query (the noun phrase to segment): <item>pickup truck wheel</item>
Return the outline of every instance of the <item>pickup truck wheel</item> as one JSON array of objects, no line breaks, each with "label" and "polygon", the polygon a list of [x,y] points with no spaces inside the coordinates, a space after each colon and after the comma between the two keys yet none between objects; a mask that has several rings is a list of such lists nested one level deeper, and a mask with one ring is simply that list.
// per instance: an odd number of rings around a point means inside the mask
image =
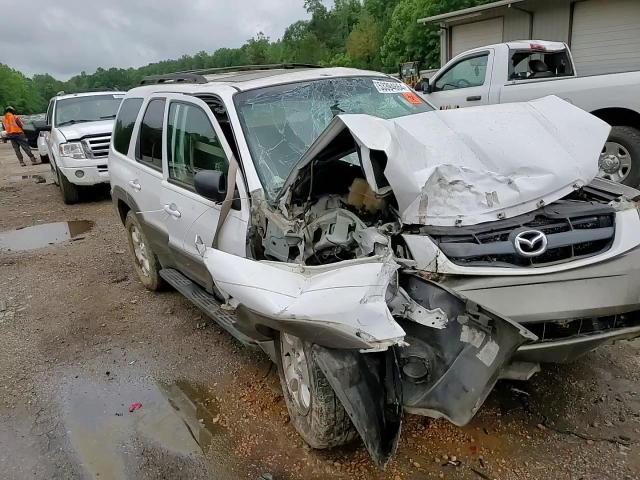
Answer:
[{"label": "pickup truck wheel", "polygon": [[79,198],[79,190],[77,186],[68,181],[64,174],[60,173],[60,169],[57,169],[58,182],[62,195],[64,204],[74,204],[78,202]]},{"label": "pickup truck wheel", "polygon": [[282,333],[275,343],[279,361],[278,370],[284,396],[291,422],[302,437],[312,448],[321,449],[331,448],[351,442],[357,437],[357,433],[343,406],[311,354],[311,344],[287,333]]},{"label": "pickup truck wheel", "polygon": [[599,176],[606,179],[634,187],[640,186],[640,130],[632,127],[622,126],[614,126],[600,156],[599,167],[600,167]]},{"label": "pickup truck wheel", "polygon": [[127,233],[129,246],[133,257],[135,270],[140,280],[148,290],[155,291],[161,289],[164,284],[164,280],[160,277],[159,270],[159,261],[149,245],[148,241],[134,212],[130,211],[126,215],[125,226]]}]

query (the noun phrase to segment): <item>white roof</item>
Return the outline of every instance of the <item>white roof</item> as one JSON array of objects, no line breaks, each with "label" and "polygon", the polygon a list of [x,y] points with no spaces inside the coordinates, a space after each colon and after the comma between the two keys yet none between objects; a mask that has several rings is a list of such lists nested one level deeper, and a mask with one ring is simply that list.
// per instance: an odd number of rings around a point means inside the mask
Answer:
[{"label": "white roof", "polygon": [[358,76],[391,77],[387,74],[379,72],[339,67],[330,68],[310,68],[255,70],[230,72],[203,75],[209,83],[171,83],[149,84],[134,88],[129,92],[144,95],[159,91],[166,92],[195,92],[199,91],[204,92],[210,91],[221,85],[230,86],[239,91],[244,91],[267,86],[322,79]]},{"label": "white roof", "polygon": [[567,48],[566,44],[562,42],[558,42],[541,40],[516,40],[514,41],[506,42],[506,45],[511,49],[517,50],[521,49],[525,50],[538,48],[542,47],[545,51],[561,51]]},{"label": "white roof", "polygon": [[472,53],[483,51],[489,49],[505,46],[510,49],[515,50],[534,50],[538,49],[543,52],[556,52],[565,50],[567,47],[566,43],[540,40],[518,40],[514,41],[488,45],[478,47],[464,51],[457,55],[454,59]]},{"label": "white roof", "polygon": [[95,96],[104,95],[123,95],[127,92],[119,91],[101,91],[99,92],[85,92],[69,94],[57,95],[54,97],[57,99],[63,99],[81,97]]}]

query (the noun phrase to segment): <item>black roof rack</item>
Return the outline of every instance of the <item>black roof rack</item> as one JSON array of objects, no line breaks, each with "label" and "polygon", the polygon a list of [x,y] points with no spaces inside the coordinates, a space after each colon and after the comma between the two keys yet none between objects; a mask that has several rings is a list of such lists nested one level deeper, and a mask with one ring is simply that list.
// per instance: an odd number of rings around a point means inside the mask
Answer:
[{"label": "black roof rack", "polygon": [[311,68],[324,68],[321,66],[312,64],[294,63],[286,63],[282,64],[252,65],[231,66],[227,67],[204,69],[195,70],[165,74],[153,75],[144,77],[139,85],[161,84],[168,83],[191,83],[200,84],[207,83],[210,81],[203,75],[237,72],[241,72],[265,70],[286,69]]}]

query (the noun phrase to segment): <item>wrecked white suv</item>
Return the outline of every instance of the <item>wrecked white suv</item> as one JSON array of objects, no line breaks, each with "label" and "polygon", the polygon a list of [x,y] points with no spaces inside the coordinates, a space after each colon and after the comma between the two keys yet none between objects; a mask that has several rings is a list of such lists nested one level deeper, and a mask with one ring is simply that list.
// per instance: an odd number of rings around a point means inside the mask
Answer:
[{"label": "wrecked white suv", "polygon": [[348,442],[359,434],[374,460],[382,466],[396,450],[403,411],[447,419],[459,426],[471,420],[499,378],[528,378],[542,362],[567,362],[605,342],[640,336],[640,223],[635,190],[596,178],[600,153],[611,127],[555,96],[532,102],[437,112],[401,82],[379,73],[339,68],[321,69],[291,65],[271,68],[200,72],[151,77],[126,94],[117,117],[109,156],[113,201],[128,233],[137,273],[146,287],[153,290],[168,282],[245,344],[262,348],[277,365],[292,422],[311,447],[326,448]]}]

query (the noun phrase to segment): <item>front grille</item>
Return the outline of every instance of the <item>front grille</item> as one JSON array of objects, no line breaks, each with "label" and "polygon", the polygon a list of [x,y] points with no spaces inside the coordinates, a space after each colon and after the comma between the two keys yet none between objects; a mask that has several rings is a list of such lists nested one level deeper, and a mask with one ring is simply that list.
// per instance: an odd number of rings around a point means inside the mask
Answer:
[{"label": "front grille", "polygon": [[599,333],[604,333],[608,331],[638,326],[640,325],[640,312],[637,311],[628,313],[595,318],[581,319],[572,320],[564,322],[546,322],[526,324],[522,325],[527,329],[538,336],[538,342],[547,342]]},{"label": "front grille", "polygon": [[110,140],[111,140],[111,133],[106,135],[101,135],[89,137],[85,137],[82,141],[86,152],[90,158],[97,159],[101,158],[105,158],[108,156]]},{"label": "front grille", "polygon": [[[562,202],[562,204],[546,207],[531,214],[508,220],[494,222],[467,228],[450,229],[445,232],[441,230],[431,235],[447,258],[458,265],[471,266],[535,267],[558,264],[603,253],[609,249],[615,235],[615,213],[611,207],[578,202]],[[526,257],[517,252],[515,245],[515,235],[526,230],[536,230],[545,234],[548,242],[547,250],[542,254],[534,257]]]}]

